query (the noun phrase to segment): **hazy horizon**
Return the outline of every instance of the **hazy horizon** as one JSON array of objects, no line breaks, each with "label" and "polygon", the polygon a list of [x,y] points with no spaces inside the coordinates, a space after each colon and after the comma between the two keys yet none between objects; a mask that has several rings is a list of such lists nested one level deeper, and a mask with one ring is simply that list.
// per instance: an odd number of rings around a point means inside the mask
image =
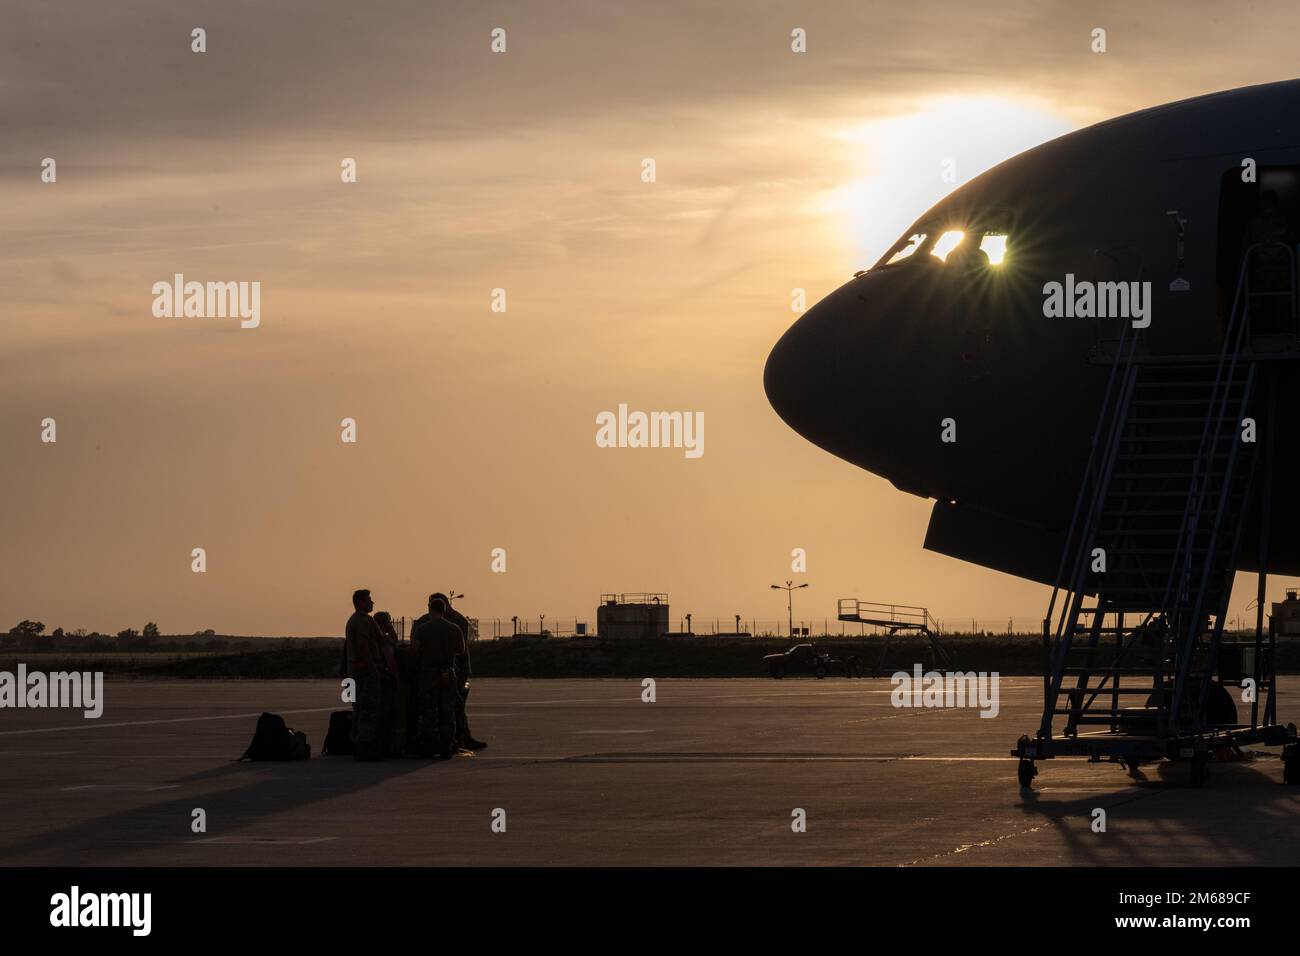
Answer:
[{"label": "hazy horizon", "polygon": [[[1000,160],[1071,129],[1167,101],[1283,78],[1267,64],[1290,61],[1300,9],[1284,3],[1253,3],[1247,16],[1201,1],[1162,11],[1117,3],[942,4],[871,11],[847,2],[629,6],[499,3],[441,10],[424,3],[68,3],[10,0],[0,41],[0,309],[0,429],[8,453],[0,463],[0,632],[28,617],[54,628],[114,631],[156,620],[164,633],[341,634],[353,588],[372,588],[378,608],[417,613],[430,591],[457,588],[471,616],[593,620],[601,592],[667,591],[674,618],[784,620],[785,596],[768,587],[793,577],[812,586],[796,597],[796,617],[833,619],[841,596],[925,606],[945,621],[1041,618],[1047,588],[922,550],[931,504],[812,446],[779,421],[762,392],[762,364],[791,322],[791,289],[804,288],[810,305],[871,263],[934,201]],[[260,282],[260,326],[241,330],[238,320],[154,317],[152,286],[180,272],[187,280]],[[629,408],[705,413],[706,451],[597,448],[596,415]],[[1239,582],[1230,617],[1254,600],[1253,580]],[[1108,53],[1089,51],[1092,28],[1107,29]],[[791,549],[806,549],[807,574],[791,574]],[[507,29],[507,53],[489,51],[493,28]],[[790,52],[793,28],[807,30],[808,53]],[[207,30],[207,53],[191,53],[192,28]],[[343,159],[357,160],[357,183],[340,182]],[[342,419],[356,419],[357,443],[340,441]],[[206,549],[207,572],[190,571],[194,547]],[[57,443],[40,441],[45,418],[57,420]],[[57,182],[41,182],[44,158],[57,160]],[[507,573],[491,571],[494,548],[506,549]],[[507,290],[507,312],[490,310],[495,288]],[[656,182],[641,182],[643,158],[656,160]],[[945,158],[956,161],[956,183],[940,179]]]}]

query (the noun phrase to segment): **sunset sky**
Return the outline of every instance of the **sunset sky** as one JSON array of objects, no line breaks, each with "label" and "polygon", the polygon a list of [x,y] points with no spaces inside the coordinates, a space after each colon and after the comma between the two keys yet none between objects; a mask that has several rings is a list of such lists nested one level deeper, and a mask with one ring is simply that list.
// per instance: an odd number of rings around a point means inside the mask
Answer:
[{"label": "sunset sky", "polygon": [[[792,321],[791,288],[805,287],[811,304],[873,262],[923,210],[948,191],[939,163],[954,158],[959,184],[1024,148],[1100,120],[1174,99],[1295,76],[1300,9],[1291,1],[1237,5],[1044,2],[898,4],[473,2],[5,2],[0,42],[0,424],[0,630],[23,618],[106,631],[157,621],[164,633],[341,634],[353,588],[371,587],[378,608],[417,614],[429,590],[462,589],[470,615],[591,620],[601,591],[668,591],[676,620],[783,619],[791,549],[809,554],[799,614],[832,619],[839,596],[927,605],[951,627],[1042,617],[1044,588],[921,549],[931,504],[812,446],[777,419],[761,388],[765,356]],[[595,416],[618,407],[705,412],[706,453],[597,448]],[[155,318],[151,286],[178,273],[192,280],[261,282],[261,327],[241,330],[236,319]],[[1108,53],[1090,52],[1092,28],[1107,29]],[[358,183],[340,182],[343,158],[357,159]],[[191,53],[192,28],[207,29],[207,53]],[[207,549],[207,573],[191,573],[192,548]],[[790,52],[793,28],[807,30],[807,54]],[[339,440],[344,417],[357,420],[358,443]],[[492,548],[507,550],[507,573],[490,571]],[[490,52],[494,27],[507,30],[507,53]],[[43,158],[57,160],[57,183],[41,182]],[[507,312],[490,311],[492,289],[507,290]],[[57,443],[40,442],[45,417],[57,420]],[[655,159],[657,182],[641,182],[642,159]],[[1233,613],[1254,598],[1242,582]]]}]

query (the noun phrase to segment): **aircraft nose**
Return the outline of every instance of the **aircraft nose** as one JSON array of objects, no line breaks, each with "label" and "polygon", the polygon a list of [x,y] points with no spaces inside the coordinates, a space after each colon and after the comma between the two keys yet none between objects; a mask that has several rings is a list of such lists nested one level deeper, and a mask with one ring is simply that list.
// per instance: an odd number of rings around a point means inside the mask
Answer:
[{"label": "aircraft nose", "polygon": [[[935,402],[945,403],[944,387],[935,380],[918,322],[905,320],[908,315],[923,314],[934,304],[901,277],[868,274],[843,285],[815,305],[786,331],[771,351],[764,370],[764,386],[768,400],[782,420],[805,439],[831,453],[911,491],[924,486],[924,449],[932,443]],[[929,382],[925,389],[916,389],[917,382]]]},{"label": "aircraft nose", "polygon": [[770,404],[784,422],[799,434],[822,447],[832,444],[835,436],[828,432],[835,422],[843,420],[844,409],[837,393],[845,342],[846,303],[841,292],[837,292],[817,304],[796,321],[775,344],[767,360],[764,372],[764,388]]}]

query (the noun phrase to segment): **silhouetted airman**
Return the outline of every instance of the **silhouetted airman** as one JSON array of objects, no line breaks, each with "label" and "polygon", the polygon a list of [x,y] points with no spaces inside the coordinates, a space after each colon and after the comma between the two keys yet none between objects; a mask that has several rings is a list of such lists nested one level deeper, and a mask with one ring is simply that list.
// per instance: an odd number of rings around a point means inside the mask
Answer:
[{"label": "silhouetted airman", "polygon": [[348,676],[354,680],[356,694],[353,706],[352,738],[356,760],[383,760],[385,748],[382,736],[384,693],[387,667],[382,648],[383,637],[370,613],[375,607],[368,589],[359,589],[353,595],[354,612],[348,620],[345,631],[345,642]]},{"label": "silhouetted airman", "polygon": [[374,614],[374,619],[381,636],[381,649],[386,667],[383,676],[383,686],[380,739],[386,755],[396,757],[402,754],[405,742],[405,696],[402,692],[402,683],[397,659],[398,637],[389,612],[381,611]]},{"label": "silhouetted airman", "polygon": [[456,667],[458,683],[457,705],[457,737],[456,742],[459,747],[470,750],[479,750],[487,747],[487,743],[473,737],[469,729],[466,712],[467,700],[469,695],[471,670],[469,647],[470,639],[468,619],[453,607],[445,594],[438,593],[433,596],[447,601],[448,610],[446,616],[460,630],[462,639],[462,648],[456,659]]},{"label": "silhouetted airman", "polygon": [[418,643],[419,677],[419,739],[421,756],[451,757],[455,750],[457,734],[456,713],[459,690],[455,667],[456,658],[463,646],[460,630],[445,616],[449,605],[444,597],[430,595],[429,613],[416,620],[412,633],[412,640]]}]

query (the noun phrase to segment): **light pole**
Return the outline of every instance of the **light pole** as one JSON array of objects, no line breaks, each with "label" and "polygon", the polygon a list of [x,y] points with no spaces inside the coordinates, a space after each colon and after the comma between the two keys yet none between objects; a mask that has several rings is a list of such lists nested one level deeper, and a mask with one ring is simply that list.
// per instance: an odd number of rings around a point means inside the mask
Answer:
[{"label": "light pole", "polygon": [[793,640],[792,609],[792,591],[796,589],[805,588],[810,586],[806,583],[798,585],[794,585],[792,581],[788,580],[784,585],[778,585],[774,584],[770,586],[772,589],[783,590],[787,590],[788,608],[788,629],[791,637]]},{"label": "light pole", "polygon": [[[1257,625],[1256,629],[1258,634],[1262,632],[1262,624],[1263,612],[1262,599],[1257,599],[1248,604],[1244,610],[1248,612],[1253,608],[1257,609]],[[1240,619],[1238,625],[1238,630],[1241,630]]]}]

